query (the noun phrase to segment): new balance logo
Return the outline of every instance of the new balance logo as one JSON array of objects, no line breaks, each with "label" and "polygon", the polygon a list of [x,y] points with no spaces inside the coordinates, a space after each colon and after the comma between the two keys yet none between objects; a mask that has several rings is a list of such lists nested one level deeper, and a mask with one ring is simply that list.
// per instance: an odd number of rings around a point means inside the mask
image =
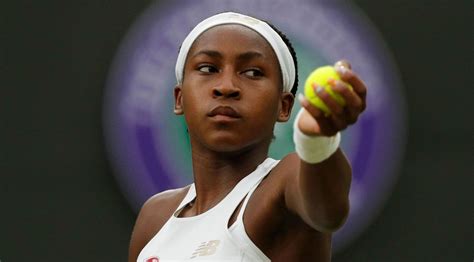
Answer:
[{"label": "new balance logo", "polygon": [[209,256],[215,254],[218,246],[220,242],[220,240],[210,240],[212,241],[202,242],[199,246],[194,252],[191,257],[191,259],[194,258],[202,256]]}]

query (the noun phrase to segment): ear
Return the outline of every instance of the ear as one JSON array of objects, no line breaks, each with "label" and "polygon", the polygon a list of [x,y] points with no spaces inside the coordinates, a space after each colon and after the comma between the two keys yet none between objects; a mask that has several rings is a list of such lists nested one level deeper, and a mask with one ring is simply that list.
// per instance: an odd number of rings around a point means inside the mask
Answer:
[{"label": "ear", "polygon": [[174,97],[175,101],[174,106],[174,113],[177,115],[181,115],[184,113],[182,105],[182,89],[179,85],[174,88]]},{"label": "ear", "polygon": [[294,101],[295,98],[293,94],[288,92],[283,92],[281,96],[281,105],[279,114],[277,120],[277,122],[287,122],[291,116],[291,111],[293,107]]}]

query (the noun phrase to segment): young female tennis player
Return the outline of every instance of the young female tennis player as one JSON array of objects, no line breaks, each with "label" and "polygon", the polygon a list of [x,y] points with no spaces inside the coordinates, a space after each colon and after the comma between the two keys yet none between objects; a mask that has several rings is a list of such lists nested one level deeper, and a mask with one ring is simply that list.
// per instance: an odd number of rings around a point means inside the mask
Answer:
[{"label": "young female tennis player", "polygon": [[[150,262],[180,261],[331,261],[331,234],[343,224],[349,212],[348,196],[351,180],[351,166],[339,147],[340,137],[339,132],[355,122],[365,107],[366,86],[345,61],[336,62],[335,67],[342,81],[330,81],[333,90],[342,95],[347,104],[342,107],[323,89],[315,85],[316,92],[332,112],[329,116],[310,104],[303,96],[298,98],[302,106],[294,125],[295,152],[278,161],[267,157],[276,122],[284,122],[289,119],[298,82],[296,57],[293,48],[285,36],[266,22],[237,13],[221,13],[204,20],[193,29],[181,46],[176,65],[177,85],[174,90],[175,102],[174,113],[184,116],[189,131],[192,153],[194,183],[186,187],[159,193],[148,200],[141,209],[132,235],[128,261]],[[353,91],[346,87],[352,85]]]}]

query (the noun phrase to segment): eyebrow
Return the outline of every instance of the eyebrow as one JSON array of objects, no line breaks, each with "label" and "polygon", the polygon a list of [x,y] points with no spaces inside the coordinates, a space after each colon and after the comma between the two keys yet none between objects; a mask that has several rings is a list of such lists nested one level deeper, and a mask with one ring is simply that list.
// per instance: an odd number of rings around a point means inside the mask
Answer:
[{"label": "eyebrow", "polygon": [[[257,58],[263,58],[264,56],[262,53],[254,51],[247,51],[249,52],[242,53],[237,56],[237,60],[246,61],[251,60]],[[204,55],[215,58],[222,58],[223,56],[220,52],[213,50],[202,50],[191,56],[194,57],[201,55]]]},{"label": "eyebrow", "polygon": [[265,56],[262,53],[253,51],[249,51],[238,55],[237,60],[248,61],[257,58],[262,58]]},{"label": "eyebrow", "polygon": [[191,57],[196,57],[200,55],[205,55],[211,57],[218,58],[222,58],[222,54],[220,52],[212,50],[202,50],[198,52]]}]

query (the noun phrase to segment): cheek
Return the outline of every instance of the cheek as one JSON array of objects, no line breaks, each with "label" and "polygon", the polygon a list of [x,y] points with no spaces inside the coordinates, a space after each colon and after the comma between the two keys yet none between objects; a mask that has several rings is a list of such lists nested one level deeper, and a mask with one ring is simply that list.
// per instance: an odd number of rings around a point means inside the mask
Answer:
[{"label": "cheek", "polygon": [[182,102],[185,111],[189,111],[186,113],[192,113],[193,109],[195,109],[199,108],[203,103],[202,102],[206,94],[204,88],[199,88],[195,86],[189,87],[190,86],[183,88]]},{"label": "cheek", "polygon": [[256,121],[260,121],[262,125],[273,126],[277,119],[278,119],[280,107],[280,100],[278,95],[273,92],[268,92],[268,93],[258,97],[252,104],[251,109],[254,113],[253,114],[256,119]]},{"label": "cheek", "polygon": [[189,90],[185,90],[187,91],[183,91],[182,100],[182,104],[183,114],[188,127],[193,127],[200,122],[199,116],[201,113],[203,109],[202,108],[202,103],[199,103],[200,98],[199,100],[198,94],[195,93],[197,92],[189,92]]}]

